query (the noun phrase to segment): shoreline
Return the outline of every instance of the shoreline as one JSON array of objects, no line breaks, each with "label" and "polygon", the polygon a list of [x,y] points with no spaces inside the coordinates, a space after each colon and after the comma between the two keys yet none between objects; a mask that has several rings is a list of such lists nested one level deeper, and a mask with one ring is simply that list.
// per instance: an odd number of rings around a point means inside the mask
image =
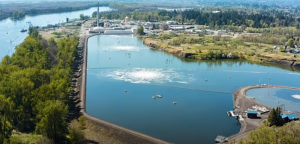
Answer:
[{"label": "shoreline", "polygon": [[249,108],[250,108],[255,105],[267,107],[266,108],[270,111],[266,113],[260,115],[261,117],[261,119],[252,119],[244,118],[244,120],[239,120],[241,127],[240,131],[238,133],[228,137],[228,141],[239,141],[246,138],[247,138],[248,131],[249,132],[256,129],[262,121],[264,121],[268,116],[272,108],[261,103],[257,101],[256,100],[246,96],[246,93],[248,90],[262,88],[280,88],[285,89],[300,90],[300,88],[294,87],[283,86],[275,85],[268,85],[264,86],[254,85],[249,85],[251,86],[241,87],[234,91],[233,96],[234,111],[244,112]]},{"label": "shoreline", "polygon": [[[148,46],[153,49],[155,49],[162,50],[166,52],[185,59],[190,57],[194,57],[192,56],[196,54],[194,53],[188,53],[183,51],[185,50],[176,47],[168,46],[164,48],[165,47],[160,47],[155,41],[150,38],[144,38],[142,43]],[[257,58],[245,59],[243,60],[250,62],[260,63],[265,64],[272,64],[280,66],[289,66],[289,67],[298,69],[300,72],[300,61],[295,60],[283,59],[270,59],[258,57]],[[200,60],[202,59],[191,58],[190,59]],[[221,59],[215,59],[218,60],[223,60]],[[227,59],[222,59],[225,60]],[[211,60],[214,61],[216,60]]]},{"label": "shoreline", "polygon": [[[78,6],[71,7],[65,4],[66,5],[62,5],[63,6],[59,9],[56,7],[60,6],[62,6],[58,4],[51,7],[47,7],[46,9],[42,9],[38,7],[39,5],[40,4],[33,5],[32,9],[34,9],[38,12],[36,13],[32,13],[31,14],[30,9],[20,9],[20,11],[24,11],[25,13],[25,14],[24,18],[22,18],[14,20],[15,21],[21,21],[25,19],[27,15],[28,16],[33,16],[49,14],[62,13],[78,11],[85,10],[95,7],[97,7],[97,4],[93,4],[75,3],[77,4],[81,4]],[[4,13],[2,17],[0,17],[0,21],[2,21],[9,18],[9,19],[13,18],[13,14],[12,16],[13,11],[10,12],[12,13]],[[109,7],[109,5],[103,5],[99,7]],[[21,3],[19,4],[16,5],[22,6],[25,4],[23,3]],[[53,2],[49,4],[57,4]]]},{"label": "shoreline", "polygon": [[119,126],[114,124],[89,115],[86,111],[86,80],[87,74],[86,76],[87,66],[87,58],[88,46],[87,48],[88,40],[89,38],[96,35],[91,35],[87,36],[84,36],[83,58],[81,81],[80,94],[81,103],[80,104],[81,109],[80,111],[86,119],[87,119],[97,124],[98,126],[107,128],[112,129],[113,129],[114,137],[118,137],[122,143],[128,143],[133,144],[137,143],[152,144],[170,144],[170,143],[138,132]]}]

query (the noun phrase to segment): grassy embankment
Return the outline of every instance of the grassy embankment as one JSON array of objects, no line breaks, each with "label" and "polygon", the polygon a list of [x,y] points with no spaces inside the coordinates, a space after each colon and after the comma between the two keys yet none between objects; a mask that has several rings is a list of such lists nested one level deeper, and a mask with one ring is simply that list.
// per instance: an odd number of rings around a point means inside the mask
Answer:
[{"label": "grassy embankment", "polygon": [[[226,37],[208,36],[200,37],[196,34],[183,34],[165,33],[158,36],[156,35],[151,35],[144,38],[144,43],[148,45],[155,44],[159,48],[171,53],[178,55],[182,53],[188,53],[192,54],[188,56],[188,58],[204,60],[229,59],[227,56],[231,52],[231,59],[243,59],[260,63],[261,59],[270,61],[271,60],[280,60],[284,59],[289,60],[295,60],[300,61],[299,56],[295,58],[294,54],[284,53],[274,49],[274,45],[261,43],[245,42],[246,41],[240,37],[247,34],[243,34],[235,38]],[[258,34],[256,36],[260,37]]]}]

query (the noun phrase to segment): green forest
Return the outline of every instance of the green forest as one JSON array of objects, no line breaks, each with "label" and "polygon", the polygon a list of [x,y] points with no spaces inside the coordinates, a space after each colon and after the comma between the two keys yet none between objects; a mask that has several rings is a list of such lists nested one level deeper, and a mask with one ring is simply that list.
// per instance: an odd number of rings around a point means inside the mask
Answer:
[{"label": "green forest", "polygon": [[41,134],[46,138],[55,143],[67,141],[66,135],[69,133],[68,126],[69,114],[68,116],[69,104],[69,98],[71,91],[71,86],[70,82],[75,66],[75,61],[77,54],[78,37],[75,36],[61,39],[57,42],[52,38],[48,40],[43,39],[35,28],[29,28],[29,36],[19,45],[15,49],[15,53],[11,56],[6,56],[2,59],[0,67],[0,143],[9,143],[12,130],[20,132]]},{"label": "green forest", "polygon": [[[141,11],[125,12],[119,11],[107,12],[103,12],[100,14],[100,18],[109,19],[122,19],[128,16],[132,20],[155,21],[160,21],[173,20],[178,22],[181,24],[191,24],[206,25],[212,28],[218,28],[224,26],[243,26],[244,28],[248,27],[255,28],[285,27],[294,26],[292,27],[300,28],[300,18],[296,18],[292,13],[283,12],[278,10],[253,12],[241,11],[233,9],[227,10],[225,8],[215,13],[211,11],[198,9],[191,9],[182,11],[180,10],[175,10],[171,11],[167,10],[157,10],[149,12],[147,11]],[[95,12],[91,15],[94,17],[97,17]]]}]

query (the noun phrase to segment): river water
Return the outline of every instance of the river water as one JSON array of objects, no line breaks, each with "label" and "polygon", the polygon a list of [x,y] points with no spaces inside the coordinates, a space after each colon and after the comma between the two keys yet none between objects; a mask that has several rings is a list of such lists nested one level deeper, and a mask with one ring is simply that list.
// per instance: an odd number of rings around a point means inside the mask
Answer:
[{"label": "river water", "polygon": [[[229,136],[238,132],[240,128],[240,124],[236,119],[227,116],[226,112],[233,109],[233,98],[231,93],[238,88],[244,86],[260,84],[268,84],[270,76],[272,79],[270,84],[299,87],[300,74],[299,73],[274,67],[260,65],[237,61],[208,61],[204,62],[185,61],[159,50],[152,50],[148,47],[142,44],[142,40],[130,35],[115,36],[111,35],[98,35],[90,38],[88,44],[88,62],[86,100],[86,108],[88,113],[94,116],[127,128],[137,131],[171,142],[185,144],[203,143],[208,144],[214,142],[214,138],[218,135]],[[153,99],[152,94],[161,94],[162,98]],[[209,92],[201,91],[204,90],[222,92],[224,93]],[[174,106],[173,102],[178,102]]]},{"label": "river water", "polygon": [[[80,13],[81,14],[87,15],[91,16],[94,11],[98,11],[96,7],[85,10],[70,12],[59,13],[51,14],[47,14],[32,16],[27,16],[22,20],[17,21],[13,21],[9,18],[0,21],[0,42],[1,46],[0,49],[1,51],[0,56],[1,60],[5,55],[11,55],[14,51],[15,46],[23,42],[26,37],[29,36],[27,32],[22,33],[20,32],[23,28],[28,30],[29,24],[25,22],[31,22],[33,26],[46,26],[49,24],[55,24],[65,22],[67,17],[68,18],[70,19],[79,18]],[[99,11],[107,11],[112,10],[108,7],[101,7],[100,6]]]}]

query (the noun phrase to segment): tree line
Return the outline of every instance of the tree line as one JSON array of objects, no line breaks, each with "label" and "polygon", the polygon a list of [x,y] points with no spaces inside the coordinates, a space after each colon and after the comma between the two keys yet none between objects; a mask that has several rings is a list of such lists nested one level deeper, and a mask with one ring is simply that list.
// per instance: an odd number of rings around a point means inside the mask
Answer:
[{"label": "tree line", "polygon": [[283,13],[279,11],[263,11],[259,13],[246,13],[248,12],[230,10],[226,11],[222,11],[214,13],[210,11],[204,11],[197,9],[192,9],[188,10],[183,10],[185,11],[177,10],[170,11],[168,10],[157,10],[150,12],[141,11],[127,12],[121,12],[117,11],[109,12],[104,12],[99,15],[102,17],[108,19],[122,19],[128,16],[132,20],[156,21],[160,21],[173,20],[183,24],[191,24],[206,25],[212,28],[228,25],[231,26],[240,26],[256,28],[282,27],[292,26],[300,28],[300,19],[292,16],[289,14]]},{"label": "tree line", "polygon": [[29,28],[29,36],[19,45],[15,48],[15,52],[11,57],[7,55],[2,59],[0,67],[0,143],[8,142],[13,129],[22,132],[36,132],[37,134],[41,134],[56,143],[66,141],[66,135],[68,132],[67,121],[69,96],[71,92],[71,88],[70,81],[73,74],[75,59],[77,56],[78,37],[75,36],[62,39],[57,42],[52,38],[47,41],[40,36],[35,28]]}]

